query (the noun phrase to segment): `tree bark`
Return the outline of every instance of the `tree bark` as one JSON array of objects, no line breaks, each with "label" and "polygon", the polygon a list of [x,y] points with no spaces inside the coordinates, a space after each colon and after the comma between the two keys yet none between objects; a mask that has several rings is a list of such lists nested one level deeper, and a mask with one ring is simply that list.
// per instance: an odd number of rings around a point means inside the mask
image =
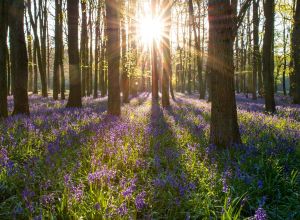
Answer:
[{"label": "tree bark", "polygon": [[170,85],[170,76],[172,71],[171,60],[170,41],[171,21],[171,8],[172,2],[170,0],[166,1],[163,1],[162,8],[164,8],[164,12],[163,16],[165,24],[164,27],[163,41],[162,45],[163,49],[163,66],[162,85],[162,106],[165,107],[169,107],[170,105],[169,95]]},{"label": "tree bark", "polygon": [[88,69],[89,64],[88,63],[88,42],[87,23],[87,6],[86,8],[87,1],[85,0],[81,0],[81,8],[82,16],[81,33],[80,54],[81,72],[82,84],[81,82],[82,88],[82,96],[86,96],[86,91],[88,88],[88,82],[87,84],[88,74],[89,70]]},{"label": "tree bark", "polygon": [[210,132],[210,141],[211,143],[221,147],[228,147],[233,144],[241,142],[237,119],[237,113],[234,86],[234,75],[233,52],[234,30],[234,16],[231,9],[232,6],[229,0],[209,0],[208,7],[209,25],[210,33],[215,33],[210,38],[209,47],[210,49],[209,60],[211,75],[211,85],[212,89],[211,94],[212,102]]},{"label": "tree bark", "polygon": [[122,98],[123,103],[129,103],[129,80],[127,62],[127,46],[126,29],[125,20],[126,22],[125,12],[126,8],[125,4],[125,0],[122,0],[122,18],[121,23],[122,33]]},{"label": "tree bark", "polygon": [[118,2],[117,0],[106,0],[106,8],[107,30],[108,41],[107,44],[108,70],[108,114],[118,116],[121,114],[120,101],[120,96],[119,73],[120,51],[120,42],[119,25]]},{"label": "tree bark", "polygon": [[[154,100],[158,100],[159,97],[158,92],[158,75],[157,58],[157,44],[155,40],[153,40],[152,45],[152,99]],[[156,14],[157,0],[151,0],[152,6],[152,17],[155,18]]]},{"label": "tree bark", "polygon": [[67,6],[68,28],[68,43],[69,65],[69,70],[70,88],[70,92],[67,107],[82,107],[81,96],[81,80],[79,62],[78,39],[78,30],[79,8],[79,0],[67,0]]},{"label": "tree bark", "polygon": [[293,96],[293,102],[296,104],[300,104],[300,0],[297,0],[296,6],[296,10],[294,18],[294,26],[292,34],[292,45],[293,49],[292,50],[293,54],[294,72],[294,83],[295,81],[294,90],[292,94]]},{"label": "tree bark", "polygon": [[56,100],[58,99],[59,90],[60,86],[60,79],[59,75],[60,65],[60,56],[61,52],[60,43],[60,24],[61,4],[61,0],[55,0],[55,55],[54,60],[53,79],[53,99]]},{"label": "tree bark", "polygon": [[258,61],[259,53],[259,19],[258,14],[259,4],[259,0],[253,0],[253,74],[252,72],[253,82],[252,99],[256,100],[257,98],[257,81],[258,69],[258,65],[259,59]]},{"label": "tree bark", "polygon": [[33,29],[34,37],[34,46],[36,51],[38,66],[40,74],[42,87],[42,96],[46,97],[48,96],[47,89],[47,84],[46,73],[45,69],[43,65],[44,64],[43,62],[41,48],[38,34],[37,29],[37,23],[35,18],[34,20],[31,10],[31,0],[28,0],[28,11],[30,19],[30,22]]},{"label": "tree bark", "polygon": [[6,1],[1,1],[0,4],[0,89],[0,118],[9,116],[8,115],[7,94],[7,70],[6,66],[7,58],[6,59],[7,54],[6,52],[7,42],[8,18],[7,14],[8,6]]},{"label": "tree bark", "polygon": [[101,2],[102,1],[98,0],[97,9],[96,25],[95,38],[95,66],[94,83],[94,90],[93,97],[94,99],[98,97],[98,81],[100,61],[99,57],[101,56],[100,52],[99,39],[101,35],[100,31],[100,27],[101,9]]},{"label": "tree bark", "polygon": [[[193,30],[194,34],[195,45],[196,53],[196,57],[198,73],[199,89],[200,99],[205,99],[205,90],[203,82],[202,71],[202,61],[200,45],[200,39],[197,35],[195,18],[194,13],[193,3],[192,0],[189,0],[189,12],[191,17]],[[199,31],[199,36],[200,34],[200,29]]]},{"label": "tree bark", "polygon": [[274,13],[275,7],[274,0],[266,0],[264,3],[265,25],[265,33],[263,43],[263,81],[264,85],[265,103],[265,110],[268,112],[272,112],[272,113],[276,111],[275,105],[274,92]]},{"label": "tree bark", "polygon": [[88,66],[89,66],[88,70],[87,87],[87,96],[91,96],[92,92],[93,85],[92,84],[93,63],[93,28],[92,19],[93,13],[92,13],[93,8],[92,1],[89,1],[89,29],[90,39],[89,43],[90,43],[89,47],[87,47],[89,50],[89,60]]},{"label": "tree bark", "polygon": [[13,115],[20,114],[24,114],[29,115],[29,109],[27,88],[28,78],[28,61],[26,47],[26,43],[24,31],[24,0],[10,0],[9,3],[9,17],[10,39],[11,58],[12,66],[12,74],[14,79],[13,84],[13,88],[14,92],[13,94],[14,102],[14,106]]}]

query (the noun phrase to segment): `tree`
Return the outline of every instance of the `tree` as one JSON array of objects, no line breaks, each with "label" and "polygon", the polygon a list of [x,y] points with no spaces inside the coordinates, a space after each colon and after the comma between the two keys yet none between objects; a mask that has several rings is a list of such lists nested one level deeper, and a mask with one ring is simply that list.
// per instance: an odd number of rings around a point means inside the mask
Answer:
[{"label": "tree", "polygon": [[13,115],[18,114],[24,114],[29,115],[29,109],[27,88],[28,78],[28,61],[26,48],[26,44],[24,30],[24,0],[10,0],[9,3],[9,17],[10,39],[11,63],[12,67],[13,85],[13,90],[14,106]]},{"label": "tree", "polygon": [[62,59],[61,54],[62,53],[61,46],[62,43],[60,37],[61,37],[60,30],[61,30],[60,25],[62,25],[61,18],[61,9],[62,5],[61,4],[61,0],[55,0],[55,55],[54,59],[53,78],[53,97],[55,101],[56,99],[57,101],[60,87],[60,80],[59,71],[61,66],[59,65],[61,64],[60,59]]},{"label": "tree", "polygon": [[108,68],[108,114],[119,116],[121,114],[120,101],[120,95],[119,74],[120,52],[120,44],[119,23],[118,0],[106,0],[106,8],[107,30],[107,35],[108,39],[107,46]]},{"label": "tree", "polygon": [[0,4],[0,89],[0,118],[9,116],[8,115],[7,102],[7,72],[6,63],[7,57],[6,59],[7,35],[8,23],[7,18],[8,20],[7,14],[8,6],[6,1],[1,1]]},{"label": "tree", "polygon": [[265,110],[268,112],[275,112],[276,110],[275,106],[274,91],[274,15],[275,7],[274,0],[265,0],[264,4],[265,26],[265,32],[263,42],[263,55],[262,59],[263,67],[263,81],[264,85],[265,103]]},{"label": "tree", "polygon": [[252,99],[256,100],[257,98],[257,78],[258,72],[259,54],[259,17],[258,13],[259,5],[259,0],[253,0],[253,84]]},{"label": "tree", "polygon": [[81,30],[80,55],[81,77],[82,81],[81,86],[82,84],[82,91],[81,89],[82,95],[82,96],[86,96],[86,91],[88,87],[88,76],[89,72],[88,65],[89,67],[88,58],[88,41],[87,22],[87,9],[86,4],[87,6],[87,1],[85,0],[81,0],[81,9],[82,15]]},{"label": "tree", "polygon": [[164,19],[164,30],[162,48],[163,46],[163,65],[162,86],[162,106],[164,107],[168,107],[170,106],[169,95],[170,82],[170,77],[172,69],[171,62],[170,39],[171,23],[171,8],[172,2],[170,0],[166,1],[163,1],[162,7],[164,11],[163,17]]},{"label": "tree", "polygon": [[[158,92],[158,75],[157,58],[157,43],[153,38],[152,47],[152,84],[152,99],[154,100],[158,100],[159,97]],[[152,19],[155,19],[156,15],[157,5],[157,0],[151,0],[152,8]]]},{"label": "tree", "polygon": [[293,72],[294,78],[294,83],[295,81],[294,90],[292,94],[293,96],[293,102],[297,104],[300,104],[300,0],[297,0],[296,7],[296,11],[294,17],[294,25],[292,35],[292,46],[294,69],[294,74]]},{"label": "tree", "polygon": [[95,38],[95,67],[94,84],[94,90],[93,97],[94,99],[98,97],[98,82],[99,66],[102,66],[100,65],[99,64],[99,57],[101,56],[100,51],[100,46],[99,39],[101,35],[100,29],[100,25],[101,11],[101,0],[98,0],[97,9],[96,25]]},{"label": "tree", "polygon": [[69,65],[69,69],[70,91],[69,98],[68,100],[67,107],[82,107],[81,96],[81,80],[79,62],[78,39],[78,30],[79,8],[79,0],[67,0],[67,6],[68,28],[68,43]]},{"label": "tree", "polygon": [[241,142],[238,124],[237,121],[237,113],[234,86],[234,75],[233,52],[233,43],[240,23],[245,14],[245,12],[249,6],[249,1],[246,1],[241,8],[238,17],[235,10],[231,10],[235,7],[236,2],[234,0],[231,4],[230,0],[208,0],[208,7],[209,29],[209,49],[208,60],[211,80],[211,98],[212,102],[210,130],[210,141],[211,143],[221,147],[228,147],[234,143],[239,143]]},{"label": "tree", "polygon": [[[33,16],[31,8],[31,0],[28,0],[28,11],[30,19],[30,22],[33,30],[34,36],[34,43],[35,51],[37,59],[39,71],[40,73],[42,88],[42,95],[45,97],[49,96],[48,95],[47,90],[46,71],[45,67],[43,66],[45,65],[43,60],[40,42],[38,33],[37,20],[37,15],[35,15]],[[36,12],[36,1],[34,0],[34,6]],[[42,13],[40,10],[39,14]]]},{"label": "tree", "polygon": [[126,16],[125,11],[126,9],[125,0],[122,0],[122,13],[121,24],[121,28],[122,34],[121,32],[122,38],[122,77],[121,75],[122,81],[122,93],[123,103],[129,103],[129,79],[127,63],[127,42],[126,37],[127,39],[126,32]]}]

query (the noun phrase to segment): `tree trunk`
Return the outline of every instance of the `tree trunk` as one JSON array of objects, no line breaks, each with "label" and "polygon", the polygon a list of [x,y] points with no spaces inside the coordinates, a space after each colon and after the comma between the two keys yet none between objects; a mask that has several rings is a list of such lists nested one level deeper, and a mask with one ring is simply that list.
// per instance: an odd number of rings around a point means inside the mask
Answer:
[{"label": "tree trunk", "polygon": [[167,1],[163,1],[162,8],[164,8],[164,12],[163,16],[165,24],[164,26],[163,43],[162,42],[163,50],[163,66],[162,85],[162,106],[165,107],[169,107],[170,105],[169,96],[170,76],[172,71],[171,60],[170,41],[171,21],[171,6],[172,2],[169,0]]},{"label": "tree trunk", "polygon": [[264,3],[265,25],[265,33],[263,43],[263,81],[264,85],[265,103],[265,110],[268,112],[275,112],[276,110],[275,106],[274,91],[274,13],[275,7],[274,0],[266,0]]},{"label": "tree trunk", "polygon": [[80,55],[81,66],[82,88],[82,96],[86,96],[86,91],[88,87],[87,81],[88,77],[88,42],[87,23],[87,6],[86,8],[87,1],[85,0],[81,0],[81,10],[82,14],[81,35]]},{"label": "tree trunk", "polygon": [[92,7],[93,9],[92,1],[89,1],[90,5],[89,3],[89,27],[90,39],[89,44],[90,42],[89,51],[89,63],[87,83],[88,87],[87,88],[87,95],[91,97],[93,85],[92,86],[92,81],[93,63],[93,34],[92,17]]},{"label": "tree trunk", "polygon": [[258,65],[259,59],[258,61],[259,47],[259,21],[258,12],[259,4],[259,0],[253,0],[253,74],[252,72],[253,82],[252,99],[256,100],[257,98],[257,81],[258,69]]},{"label": "tree trunk", "polygon": [[55,0],[55,55],[54,60],[53,79],[53,99],[56,100],[58,99],[59,90],[60,86],[59,76],[60,64],[60,55],[61,51],[60,44],[60,32],[59,34],[60,28],[60,20],[61,4],[60,0]]},{"label": "tree trunk", "polygon": [[282,82],[283,92],[285,96],[286,94],[286,76],[287,60],[286,49],[287,45],[286,38],[286,21],[284,17],[283,20],[283,54],[284,58],[283,56],[284,61],[283,65]]},{"label": "tree trunk", "polygon": [[78,40],[78,30],[79,8],[79,0],[67,0],[67,6],[68,28],[68,43],[69,65],[69,70],[70,88],[70,92],[67,107],[82,107],[81,96],[81,80],[79,63]]},{"label": "tree trunk", "polygon": [[1,1],[0,4],[0,89],[0,118],[9,116],[8,115],[7,94],[7,75],[6,64],[7,60],[6,57],[7,53],[6,52],[7,42],[8,18],[7,14],[8,8],[7,2],[5,1]]},{"label": "tree trunk", "polygon": [[33,68],[34,72],[33,81],[33,94],[38,94],[38,71],[36,58],[37,56],[35,44],[34,42],[33,47]]},{"label": "tree trunk", "polygon": [[295,81],[294,90],[292,94],[293,96],[293,102],[296,104],[300,104],[300,0],[297,0],[296,6],[296,10],[294,18],[294,26],[292,34],[292,44],[293,48],[292,50],[293,54],[294,72],[294,83]]},{"label": "tree trunk", "polygon": [[94,84],[94,90],[93,97],[94,99],[98,97],[98,77],[99,71],[100,61],[99,57],[101,56],[100,52],[99,39],[101,35],[100,30],[100,26],[101,8],[101,4],[100,0],[98,0],[97,9],[96,25],[95,38],[95,67]]},{"label": "tree trunk", "polygon": [[11,69],[10,56],[7,44],[6,45],[6,59],[7,57],[6,61],[7,77],[7,94],[10,95],[11,93]]},{"label": "tree trunk", "polygon": [[64,100],[65,100],[65,82],[64,65],[64,56],[65,52],[64,50],[63,33],[63,13],[62,8],[61,6],[60,17],[60,28],[59,32],[60,36],[60,74],[61,78],[60,83],[61,89],[60,87],[61,99]]},{"label": "tree trunk", "polygon": [[[200,45],[200,38],[197,37],[196,25],[195,21],[193,4],[192,0],[189,0],[189,13],[191,17],[193,30],[194,34],[195,45],[196,53],[196,57],[198,73],[199,89],[200,99],[205,99],[205,89],[203,84],[202,69],[202,61]],[[199,31],[199,36],[200,34],[200,29]]]},{"label": "tree trunk", "polygon": [[37,31],[37,23],[33,18],[33,16],[31,10],[31,0],[28,0],[28,11],[30,19],[30,22],[33,29],[34,35],[34,46],[36,51],[38,66],[40,74],[42,87],[42,96],[46,97],[48,96],[47,89],[46,73],[45,69],[43,65],[42,53],[41,50],[40,43]]},{"label": "tree trunk", "polygon": [[14,93],[13,95],[14,99],[14,106],[13,115],[20,114],[24,114],[29,115],[29,109],[27,88],[28,78],[28,63],[26,47],[26,43],[24,31],[24,0],[10,0],[9,3],[9,16],[10,38],[11,59],[12,65],[12,74],[14,79],[13,83]]},{"label": "tree trunk", "polygon": [[[155,40],[153,40],[152,45],[152,99],[154,100],[158,100],[159,97],[158,92],[158,75],[157,58],[157,44]],[[153,19],[156,15],[157,0],[151,0],[152,2],[152,13]]]},{"label": "tree trunk", "polygon": [[126,9],[125,0],[122,0],[122,18],[121,23],[122,33],[122,93],[123,103],[129,103],[129,80],[127,62],[127,50],[126,25],[125,20],[126,22],[125,11]]},{"label": "tree trunk", "polygon": [[233,45],[234,37],[233,38],[234,29],[233,14],[231,9],[231,5],[229,0],[209,0],[208,10],[209,14],[209,25],[210,33],[214,33],[210,38],[210,48],[209,61],[211,73],[211,85],[212,89],[211,94],[212,102],[210,132],[210,141],[211,143],[221,147],[228,147],[233,144],[241,142],[237,119],[237,115],[234,85],[234,75],[233,52]]},{"label": "tree trunk", "polygon": [[108,70],[108,114],[113,115],[119,116],[121,114],[120,101],[119,73],[120,51],[120,44],[119,23],[118,4],[118,0],[106,0],[106,8],[107,30],[108,41],[107,44]]}]

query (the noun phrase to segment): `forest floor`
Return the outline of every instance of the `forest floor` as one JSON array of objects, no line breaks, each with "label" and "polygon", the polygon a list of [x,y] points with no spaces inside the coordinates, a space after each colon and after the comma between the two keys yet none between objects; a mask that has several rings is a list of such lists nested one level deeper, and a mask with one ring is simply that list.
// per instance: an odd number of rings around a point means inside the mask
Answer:
[{"label": "forest floor", "polygon": [[[275,115],[265,114],[263,110],[263,100],[254,101],[238,95],[238,116],[243,145],[234,146],[230,149],[219,150],[208,144],[210,113],[210,104],[195,97],[178,93],[170,108],[164,109],[157,103],[151,101],[151,93],[142,93],[128,104],[122,106],[122,117],[118,118],[106,115],[106,98],[84,98],[82,109],[64,109],[66,101],[58,101],[33,95],[30,96],[31,117],[15,116],[0,122],[0,219],[27,218],[47,219],[53,217],[71,219],[130,219],[238,219],[242,218],[255,219],[294,219],[300,219],[300,106],[288,104],[288,99],[278,97],[279,106]],[[12,108],[11,96],[8,104]]]}]

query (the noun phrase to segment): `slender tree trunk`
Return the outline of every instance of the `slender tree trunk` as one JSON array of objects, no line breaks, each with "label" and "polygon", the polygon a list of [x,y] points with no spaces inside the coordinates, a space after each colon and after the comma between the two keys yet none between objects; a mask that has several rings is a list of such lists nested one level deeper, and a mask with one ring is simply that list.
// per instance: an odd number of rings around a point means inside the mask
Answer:
[{"label": "slender tree trunk", "polygon": [[70,88],[70,92],[67,107],[82,107],[81,96],[81,80],[79,62],[78,39],[78,30],[79,8],[79,0],[67,0],[67,5],[68,27],[68,44],[69,64],[69,68]]},{"label": "slender tree trunk", "polygon": [[89,51],[89,65],[88,72],[87,85],[88,83],[87,91],[87,95],[91,97],[93,85],[92,86],[92,81],[93,63],[93,32],[92,15],[92,7],[93,9],[92,1],[90,1],[89,8],[89,29],[90,39],[89,44],[90,42]]},{"label": "slender tree trunk", "polygon": [[39,70],[41,79],[42,89],[42,96],[46,97],[48,96],[47,89],[47,84],[46,73],[45,69],[43,65],[43,61],[41,49],[39,38],[37,30],[37,23],[34,19],[31,10],[31,0],[28,0],[28,9],[30,20],[31,25],[33,29],[34,37],[34,44],[36,52],[38,65]]},{"label": "slender tree trunk", "polygon": [[119,73],[120,51],[120,44],[119,23],[118,4],[118,0],[106,0],[106,5],[107,33],[108,39],[107,46],[108,68],[108,114],[113,115],[119,116],[121,114],[120,101],[120,96]]},{"label": "slender tree trunk", "polygon": [[[65,51],[64,50],[63,33],[63,17],[62,4],[60,9],[61,9],[59,18],[60,18],[59,32],[60,50],[60,69],[60,87],[61,99],[64,100],[65,100],[65,82],[64,65],[64,55]],[[61,0],[61,4],[63,1]]]},{"label": "slender tree trunk", "polygon": [[163,2],[162,7],[163,9],[164,7],[164,12],[163,16],[165,24],[164,28],[163,41],[162,46],[163,44],[163,67],[162,86],[162,106],[165,107],[169,107],[170,105],[169,96],[170,76],[172,71],[171,60],[170,41],[171,21],[171,6],[172,2],[169,0]]},{"label": "slender tree trunk", "polygon": [[192,68],[192,63],[191,65],[192,55],[191,53],[192,49],[192,17],[190,13],[189,12],[188,27],[189,32],[188,37],[189,37],[188,46],[188,64],[187,62],[188,67],[187,80],[188,80],[187,89],[188,94],[191,94],[191,89],[192,79],[191,81],[192,74],[191,76]]},{"label": "slender tree trunk", "polygon": [[294,26],[292,34],[292,43],[293,47],[292,52],[293,52],[294,72],[294,79],[295,83],[294,88],[294,92],[292,93],[293,97],[293,102],[296,104],[300,104],[300,0],[297,0],[296,6],[296,10],[294,18]]},{"label": "slender tree trunk", "polygon": [[60,39],[60,32],[59,34],[60,28],[60,12],[61,4],[60,0],[55,0],[55,55],[54,59],[53,78],[53,99],[56,100],[58,99],[59,90],[60,84],[59,80],[60,60],[60,55],[61,51],[59,37]]},{"label": "slender tree trunk", "polygon": [[27,37],[28,53],[28,57],[29,61],[28,70],[29,77],[28,82],[28,91],[31,92],[33,91],[33,62],[32,45],[32,36],[30,32],[30,28],[27,19],[26,13],[25,11],[26,27]]},{"label": "slender tree trunk", "polygon": [[82,23],[81,26],[81,38],[80,53],[81,67],[82,83],[81,81],[82,87],[82,96],[86,96],[86,91],[88,87],[87,78],[88,80],[88,42],[87,23],[87,6],[86,8],[87,1],[85,0],[81,0]]},{"label": "slender tree trunk", "polygon": [[256,100],[257,98],[257,81],[258,69],[258,65],[259,59],[258,61],[259,47],[259,21],[258,12],[259,4],[259,0],[253,0],[253,74],[252,72],[253,80],[252,78],[253,82],[252,99]]},{"label": "slender tree trunk", "polygon": [[275,7],[274,0],[266,0],[264,3],[265,25],[265,32],[263,44],[263,74],[265,101],[265,107],[266,111],[270,112],[274,112],[276,111],[275,107],[274,90],[274,13]]},{"label": "slender tree trunk", "polygon": [[28,80],[28,63],[26,47],[26,43],[24,31],[24,0],[10,0],[9,3],[9,17],[10,39],[10,46],[12,58],[12,74],[14,79],[13,83],[14,92],[13,97],[14,95],[14,106],[13,115],[18,114],[24,114],[29,115],[29,109],[27,88]]},{"label": "slender tree trunk", "polygon": [[[198,73],[199,89],[200,99],[205,99],[205,89],[203,84],[202,69],[202,59],[201,55],[200,42],[198,39],[199,39],[197,36],[196,25],[195,21],[193,4],[192,0],[189,0],[189,13],[191,17],[191,19],[194,35],[195,45],[196,53],[196,57]],[[200,32],[199,30],[199,34],[200,36]]]},{"label": "slender tree trunk", "polygon": [[121,23],[122,33],[122,93],[123,103],[129,103],[129,80],[127,62],[127,49],[126,24],[126,20],[125,11],[126,9],[125,2],[126,4],[125,0],[122,0],[122,18]]},{"label": "slender tree trunk", "polygon": [[6,56],[7,54],[6,52],[7,42],[8,18],[7,14],[8,8],[7,2],[5,1],[1,1],[0,4],[0,89],[0,118],[9,116],[8,115],[7,94],[7,75],[6,64],[7,60]]},{"label": "slender tree trunk", "polygon": [[63,59],[64,55],[63,36],[63,24],[62,22],[60,27],[61,29],[60,33],[61,35],[61,56],[60,63],[61,61],[60,65],[61,81],[61,86],[60,90],[61,94],[61,99],[64,100],[65,98],[65,82],[64,67],[64,63]]},{"label": "slender tree trunk", "polygon": [[211,80],[212,93],[211,94],[212,101],[210,133],[210,142],[222,147],[228,147],[234,143],[239,143],[241,142],[237,119],[237,114],[234,87],[234,75],[233,52],[234,30],[233,32],[234,25],[233,18],[234,16],[231,9],[231,5],[229,0],[209,0],[208,10],[209,14],[209,25],[210,33],[214,33],[210,38],[210,52],[209,56],[210,60]]},{"label": "slender tree trunk", "polygon": [[37,58],[37,50],[35,45],[36,45],[34,42],[33,49],[33,62],[34,68],[33,66],[34,71],[33,86],[33,94],[38,94],[38,68],[37,68],[38,66],[36,58]]},{"label": "slender tree trunk", "polygon": [[10,95],[11,95],[11,67],[10,56],[7,44],[6,45],[6,59],[7,57],[6,61],[7,77],[7,94]]},{"label": "slender tree trunk", "polygon": [[98,97],[98,80],[100,61],[99,57],[101,56],[100,53],[99,39],[101,35],[100,30],[100,25],[101,9],[101,5],[100,7],[101,2],[102,1],[98,0],[97,9],[96,25],[95,38],[95,66],[94,83],[94,92],[93,97],[94,99]]},{"label": "slender tree trunk", "polygon": [[[158,75],[157,58],[157,44],[155,40],[153,40],[152,45],[152,99],[154,100],[158,100],[159,97],[158,92]],[[152,4],[152,16],[155,17],[156,15],[157,0],[151,0]]]},{"label": "slender tree trunk", "polygon": [[284,95],[288,94],[286,92],[286,76],[287,60],[286,49],[287,45],[286,38],[286,21],[284,17],[283,20],[283,54],[284,58],[283,56],[284,61],[283,65],[282,82],[283,91]]}]

